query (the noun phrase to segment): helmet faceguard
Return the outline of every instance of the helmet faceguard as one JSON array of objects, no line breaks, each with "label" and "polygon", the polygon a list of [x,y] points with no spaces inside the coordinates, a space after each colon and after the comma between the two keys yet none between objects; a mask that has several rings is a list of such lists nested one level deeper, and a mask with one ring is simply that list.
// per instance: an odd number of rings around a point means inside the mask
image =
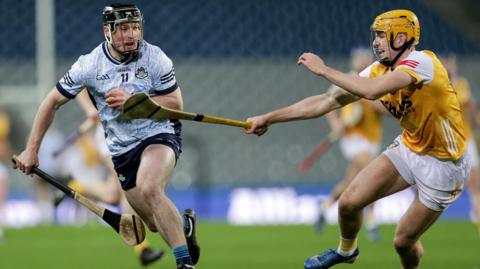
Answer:
[{"label": "helmet faceguard", "polygon": [[[376,17],[371,27],[372,33],[372,39],[375,38],[376,32],[381,32],[385,33],[389,48],[400,53],[394,59],[386,58],[380,59],[378,54],[375,49],[373,51],[378,61],[387,66],[393,66],[404,51],[418,44],[420,39],[420,25],[418,19],[414,13],[408,10],[393,10],[381,14]],[[400,32],[406,35],[406,41],[401,47],[395,47],[394,42]]]},{"label": "helmet faceguard", "polygon": [[[139,8],[137,6],[130,4],[112,4],[105,7],[102,14],[103,20],[103,25],[109,27],[109,33],[104,35],[106,40],[110,45],[113,49],[123,57],[128,59],[137,56],[143,39],[143,18]],[[112,37],[113,33],[117,30],[118,25],[124,23],[139,23],[142,30],[139,40],[136,40],[137,44],[136,48],[126,51],[119,51]]]}]

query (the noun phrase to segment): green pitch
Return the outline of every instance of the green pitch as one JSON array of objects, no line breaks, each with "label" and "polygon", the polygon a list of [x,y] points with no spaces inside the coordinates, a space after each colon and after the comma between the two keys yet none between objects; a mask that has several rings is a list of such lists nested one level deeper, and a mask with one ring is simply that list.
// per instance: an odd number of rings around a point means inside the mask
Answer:
[{"label": "green pitch", "polygon": [[[134,253],[110,228],[95,225],[84,227],[41,227],[25,229],[10,229],[6,231],[6,241],[0,244],[0,269],[7,269],[86,269],[130,269],[141,268]],[[222,224],[203,223],[199,222],[198,235],[202,248],[202,255],[197,268],[202,269],[228,268],[232,269],[303,268],[303,262],[305,258],[322,250],[337,245],[337,226],[328,226],[322,235],[315,234],[311,226],[267,226],[239,227]],[[423,238],[426,253],[420,268],[445,268],[480,269],[480,238],[474,225],[467,222],[439,222],[432,227]],[[361,254],[354,265],[341,265],[334,268],[401,268],[392,245],[394,226],[380,226],[383,239],[380,243],[367,242],[363,230],[360,236],[360,244]],[[150,265],[149,268],[175,268],[173,256],[169,251],[167,257],[157,263]],[[147,237],[153,247],[167,248],[157,235],[149,233]]]}]

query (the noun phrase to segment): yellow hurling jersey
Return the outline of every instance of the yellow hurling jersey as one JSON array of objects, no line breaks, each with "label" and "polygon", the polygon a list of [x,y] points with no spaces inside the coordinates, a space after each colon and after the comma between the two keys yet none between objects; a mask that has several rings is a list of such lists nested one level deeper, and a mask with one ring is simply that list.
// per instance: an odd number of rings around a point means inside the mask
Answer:
[{"label": "yellow hurling jersey", "polygon": [[[411,150],[419,154],[427,154],[440,159],[451,160],[458,160],[462,155],[466,146],[466,140],[461,109],[455,92],[452,87],[445,69],[432,51],[412,51],[408,57],[400,61],[395,70],[400,70],[412,76],[415,80],[412,84],[406,87],[385,95],[380,99],[382,103],[393,116],[398,119],[403,130],[402,135],[402,141]],[[360,73],[361,76],[378,77],[391,71],[386,67],[376,62]]]},{"label": "yellow hurling jersey", "polygon": [[468,81],[464,78],[463,77],[459,77],[451,81],[454,89],[456,91],[459,102],[463,111],[462,115],[465,125],[465,135],[467,139],[467,140],[472,137],[472,131],[469,120],[468,113],[464,108],[464,106],[470,99],[472,97]]},{"label": "yellow hurling jersey", "polygon": [[345,136],[358,135],[364,137],[369,141],[375,143],[380,143],[382,134],[381,123],[381,116],[380,112],[373,108],[369,103],[370,101],[363,99],[359,100],[359,101],[349,104],[341,109],[340,113],[340,117],[343,122],[348,126],[345,131]]}]

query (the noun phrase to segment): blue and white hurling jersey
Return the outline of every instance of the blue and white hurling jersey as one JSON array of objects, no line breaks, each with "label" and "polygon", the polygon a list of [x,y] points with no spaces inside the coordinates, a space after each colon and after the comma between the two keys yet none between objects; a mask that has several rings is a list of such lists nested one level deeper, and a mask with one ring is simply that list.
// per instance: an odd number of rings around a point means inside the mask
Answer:
[{"label": "blue and white hurling jersey", "polygon": [[112,156],[118,156],[132,149],[144,139],[160,133],[167,133],[180,135],[181,123],[176,120],[155,121],[146,119],[131,120],[125,117],[120,110],[108,107],[105,100],[105,93],[114,88],[123,88],[132,94],[146,92],[151,96],[168,94],[178,89],[172,62],[160,48],[143,41],[137,58],[126,61],[122,63],[113,58],[108,51],[106,42],[101,44],[88,54],[80,56],[70,69],[57,84],[56,87],[63,96],[72,99],[86,87],[99,113],[100,119],[105,130],[107,145]]}]

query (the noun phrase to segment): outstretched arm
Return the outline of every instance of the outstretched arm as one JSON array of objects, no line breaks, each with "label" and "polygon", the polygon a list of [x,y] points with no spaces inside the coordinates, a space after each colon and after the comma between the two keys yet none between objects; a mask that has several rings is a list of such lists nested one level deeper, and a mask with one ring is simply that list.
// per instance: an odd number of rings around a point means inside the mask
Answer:
[{"label": "outstretched arm", "polygon": [[329,112],[359,99],[359,98],[340,88],[336,88],[336,89],[323,94],[309,97],[302,100],[292,105],[258,116],[247,119],[247,122],[251,122],[252,126],[246,130],[247,135],[253,133],[260,135],[264,133],[269,125],[276,123],[289,121],[309,119],[319,117]]},{"label": "outstretched arm", "polygon": [[30,135],[27,142],[26,148],[18,157],[16,165],[23,173],[30,174],[31,167],[38,165],[38,153],[41,143],[46,132],[53,121],[55,113],[58,108],[69,100],[69,99],[64,96],[55,88],[53,88],[42,102],[35,117]]}]

